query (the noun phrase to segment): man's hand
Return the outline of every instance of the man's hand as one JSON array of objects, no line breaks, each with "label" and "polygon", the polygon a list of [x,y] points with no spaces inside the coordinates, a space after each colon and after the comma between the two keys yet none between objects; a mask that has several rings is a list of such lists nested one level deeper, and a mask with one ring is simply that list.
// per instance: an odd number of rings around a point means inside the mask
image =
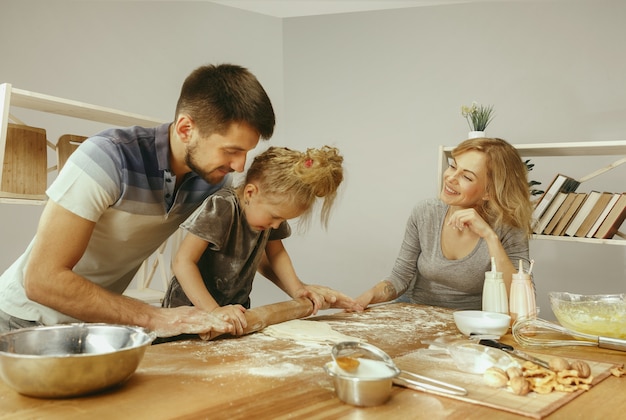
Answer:
[{"label": "man's hand", "polygon": [[246,309],[241,305],[238,304],[234,305],[228,305],[214,309],[211,313],[217,316],[221,319],[223,319],[232,324],[234,329],[232,334],[237,335],[243,335],[244,330],[247,326],[247,321],[245,315]]},{"label": "man's hand", "polygon": [[172,308],[157,308],[157,315],[153,317],[148,328],[155,332],[160,337],[168,337],[183,334],[206,334],[211,332],[226,333],[234,333],[234,327],[223,314],[215,315],[209,312],[190,306],[183,306]]}]

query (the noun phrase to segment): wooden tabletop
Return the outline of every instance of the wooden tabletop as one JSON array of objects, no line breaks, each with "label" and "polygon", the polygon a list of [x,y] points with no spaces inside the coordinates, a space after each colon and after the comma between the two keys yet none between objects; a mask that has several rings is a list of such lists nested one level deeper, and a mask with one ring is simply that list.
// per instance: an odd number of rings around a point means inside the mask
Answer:
[{"label": "wooden tabletop", "polygon": [[[389,402],[375,407],[355,407],[341,402],[335,395],[332,381],[323,370],[324,364],[330,360],[331,345],[290,341],[269,337],[259,332],[242,337],[225,337],[206,342],[198,339],[174,341],[149,347],[138,369],[127,382],[113,389],[93,395],[66,399],[37,399],[20,395],[0,382],[0,419],[45,418],[50,419],[108,418],[157,419],[323,419],[334,418],[357,419],[421,418],[482,419],[486,418],[521,419],[529,417],[483,405],[394,386]],[[373,307],[362,313],[337,313],[310,318],[327,323],[339,332],[365,340],[381,348],[399,362],[429,346],[423,342],[447,335],[461,336],[453,323],[452,311],[441,308],[404,304],[390,304]],[[610,376],[548,414],[546,418],[612,418],[626,411],[626,379]],[[622,365],[626,360],[626,353],[592,347],[571,346],[540,350],[545,357],[553,355]],[[508,334],[502,340],[521,349]]]}]

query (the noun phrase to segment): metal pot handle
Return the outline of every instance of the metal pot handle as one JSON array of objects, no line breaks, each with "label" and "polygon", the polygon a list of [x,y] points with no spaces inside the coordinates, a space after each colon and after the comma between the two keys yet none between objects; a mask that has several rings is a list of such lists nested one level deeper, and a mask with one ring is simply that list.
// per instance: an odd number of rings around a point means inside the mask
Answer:
[{"label": "metal pot handle", "polygon": [[467,389],[448,383],[431,378],[425,376],[402,370],[399,376],[395,377],[393,380],[394,384],[408,388],[426,392],[431,392],[443,394],[463,396],[467,395]]}]

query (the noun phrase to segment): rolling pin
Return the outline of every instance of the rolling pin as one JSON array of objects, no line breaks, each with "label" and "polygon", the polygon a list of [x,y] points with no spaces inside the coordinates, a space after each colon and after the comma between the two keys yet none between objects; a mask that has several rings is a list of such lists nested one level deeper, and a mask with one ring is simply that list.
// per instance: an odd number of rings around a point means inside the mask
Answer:
[{"label": "rolling pin", "polygon": [[[247,322],[247,326],[244,330],[243,335],[259,331],[268,326],[295,319],[305,318],[313,313],[313,302],[305,298],[300,298],[289,301],[266,305],[250,309],[245,312],[245,317]],[[204,340],[211,340],[225,333],[220,332],[213,332],[206,334],[201,334],[200,338]]]}]

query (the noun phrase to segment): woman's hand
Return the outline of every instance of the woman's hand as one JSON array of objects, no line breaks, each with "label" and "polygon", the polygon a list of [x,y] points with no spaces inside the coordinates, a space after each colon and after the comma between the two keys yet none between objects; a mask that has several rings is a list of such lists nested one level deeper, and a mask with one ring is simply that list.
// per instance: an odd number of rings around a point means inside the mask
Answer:
[{"label": "woman's hand", "polygon": [[386,302],[390,301],[398,297],[396,290],[392,284],[388,280],[384,280],[364,292],[359,296],[356,299],[357,304],[364,310],[371,304]]},{"label": "woman's hand", "polygon": [[234,328],[233,335],[243,335],[244,330],[247,326],[247,321],[244,314],[245,314],[246,310],[242,305],[236,304],[234,305],[228,305],[214,309],[211,313],[231,324]]},{"label": "woman's hand", "polygon": [[474,208],[455,210],[450,216],[447,223],[450,226],[461,231],[468,229],[483,239],[495,234],[492,228],[480,215]]},{"label": "woman's hand", "polygon": [[356,298],[356,302],[363,308],[363,310],[367,308],[372,302],[374,295],[374,288],[371,288],[364,292]]}]

